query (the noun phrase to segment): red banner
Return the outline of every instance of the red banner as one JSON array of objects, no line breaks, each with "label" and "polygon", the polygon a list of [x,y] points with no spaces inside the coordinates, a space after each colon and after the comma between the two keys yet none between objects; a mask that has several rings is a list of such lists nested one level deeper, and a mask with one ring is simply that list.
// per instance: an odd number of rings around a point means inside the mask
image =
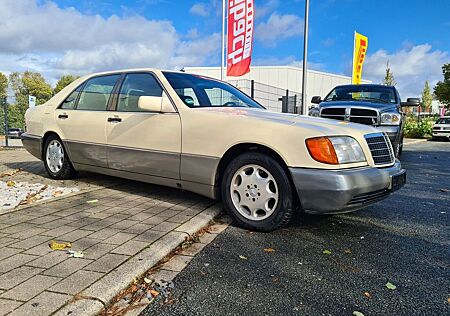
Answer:
[{"label": "red banner", "polygon": [[250,70],[252,51],[254,27],[254,0],[230,0],[228,3],[228,34],[227,57],[227,76],[234,76],[236,77],[246,75]]}]

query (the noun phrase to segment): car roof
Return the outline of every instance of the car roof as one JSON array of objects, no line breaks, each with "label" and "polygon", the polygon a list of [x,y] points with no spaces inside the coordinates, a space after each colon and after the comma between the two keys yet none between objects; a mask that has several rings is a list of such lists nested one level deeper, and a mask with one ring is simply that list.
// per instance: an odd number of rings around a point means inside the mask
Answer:
[{"label": "car roof", "polygon": [[379,84],[349,84],[346,84],[342,85],[338,85],[334,88],[341,87],[350,87],[355,86],[372,87],[382,87],[395,88],[394,86]]}]

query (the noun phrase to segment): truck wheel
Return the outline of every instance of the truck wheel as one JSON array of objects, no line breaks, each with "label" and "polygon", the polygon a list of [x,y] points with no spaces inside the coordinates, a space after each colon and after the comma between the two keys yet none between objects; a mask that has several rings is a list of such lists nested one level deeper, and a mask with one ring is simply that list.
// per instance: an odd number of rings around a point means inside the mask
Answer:
[{"label": "truck wheel", "polygon": [[259,153],[245,153],[235,158],[227,167],[221,183],[222,198],[225,206],[231,216],[237,224],[245,228],[264,232],[268,232],[276,229],[289,223],[293,212],[293,204],[292,189],[288,177],[283,169],[277,161],[266,155]]},{"label": "truck wheel", "polygon": [[44,150],[43,159],[46,170],[50,177],[57,180],[61,180],[70,179],[74,177],[76,173],[69,159],[62,142],[56,135],[52,135],[47,138],[44,146]]}]

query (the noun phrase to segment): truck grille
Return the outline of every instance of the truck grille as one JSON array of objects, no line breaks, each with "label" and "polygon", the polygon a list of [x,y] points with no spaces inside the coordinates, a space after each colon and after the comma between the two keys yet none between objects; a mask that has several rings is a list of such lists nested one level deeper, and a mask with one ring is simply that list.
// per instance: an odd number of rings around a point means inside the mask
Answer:
[{"label": "truck grille", "polygon": [[385,165],[394,163],[395,159],[391,143],[389,139],[385,134],[381,133],[377,133],[373,134],[365,135],[365,138],[371,152],[375,165]]},{"label": "truck grille", "polygon": [[321,117],[330,119],[341,120],[368,125],[378,125],[378,113],[376,110],[360,108],[332,108],[325,108],[321,110]]}]

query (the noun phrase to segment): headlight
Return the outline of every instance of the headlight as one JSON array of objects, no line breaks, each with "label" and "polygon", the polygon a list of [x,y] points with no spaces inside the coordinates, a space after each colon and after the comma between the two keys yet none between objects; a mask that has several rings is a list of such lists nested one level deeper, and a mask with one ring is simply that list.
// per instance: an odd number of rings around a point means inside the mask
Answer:
[{"label": "headlight", "polygon": [[361,162],[367,161],[360,145],[354,138],[346,136],[340,136],[338,137],[322,137],[307,139],[306,144],[312,158],[317,161],[329,164],[341,164]]},{"label": "headlight", "polygon": [[388,112],[386,113],[382,113],[381,116],[381,125],[399,125],[401,121],[401,115],[398,113],[392,112]]},{"label": "headlight", "polygon": [[311,109],[310,110],[308,114],[310,116],[315,117],[319,117],[320,113],[320,110],[316,107],[315,107]]}]

